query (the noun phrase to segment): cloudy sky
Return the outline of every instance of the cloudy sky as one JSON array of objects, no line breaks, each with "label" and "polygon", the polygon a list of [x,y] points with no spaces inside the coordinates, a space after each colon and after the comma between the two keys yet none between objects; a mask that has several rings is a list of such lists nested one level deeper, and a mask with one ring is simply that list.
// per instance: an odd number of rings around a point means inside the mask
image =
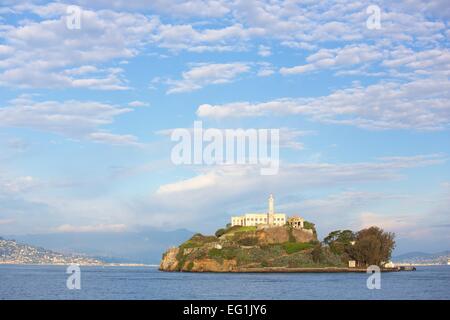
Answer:
[{"label": "cloudy sky", "polygon": [[[300,215],[315,223],[322,238],[330,230],[378,225],[397,234],[398,253],[413,250],[435,251],[450,249],[450,7],[445,0],[423,2],[418,0],[354,2],[345,1],[211,0],[168,1],[158,0],[111,0],[59,2],[5,0],[0,5],[0,234],[106,231],[119,232],[146,226],[169,229],[186,228],[195,231],[212,232],[229,221],[230,216],[249,211],[265,210],[268,193],[275,193],[277,211]],[[281,163],[278,175],[263,176],[255,166],[174,165],[170,157],[173,144],[168,133],[174,128],[191,128],[200,119],[205,128],[281,128]],[[369,5],[376,5],[381,11],[380,29],[368,27]],[[79,29],[68,23],[68,5],[77,5],[82,9]]]}]

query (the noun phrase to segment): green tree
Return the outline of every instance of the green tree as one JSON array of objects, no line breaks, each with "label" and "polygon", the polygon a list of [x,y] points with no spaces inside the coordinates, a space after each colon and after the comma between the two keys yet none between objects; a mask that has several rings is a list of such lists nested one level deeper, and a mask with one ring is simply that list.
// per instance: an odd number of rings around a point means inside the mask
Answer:
[{"label": "green tree", "polygon": [[341,230],[338,230],[330,232],[328,236],[324,238],[323,242],[327,245],[329,245],[337,240],[339,235],[341,232]]},{"label": "green tree", "polygon": [[355,240],[355,235],[353,231],[349,230],[345,230],[341,231],[342,230],[331,231],[330,234],[326,237],[325,237],[323,242],[328,245],[332,244],[332,243],[337,241],[340,242],[347,244]]},{"label": "green tree", "polygon": [[390,260],[392,252],[395,247],[395,234],[390,232],[384,232],[383,229],[374,226],[369,228],[361,230],[356,234],[355,244],[351,247],[350,256],[357,261],[361,265],[377,265],[381,266],[381,263]]},{"label": "green tree", "polygon": [[313,234],[316,238],[317,236],[317,232],[315,226],[315,224],[311,222],[307,221],[304,221],[304,229],[309,229],[313,231]]},{"label": "green tree", "polygon": [[215,232],[215,236],[218,237],[219,237],[224,234],[226,233],[226,229],[221,228],[219,229]]},{"label": "green tree", "polygon": [[336,254],[340,255],[344,254],[348,254],[353,241],[355,241],[356,236],[354,232],[350,230],[337,230],[333,231],[323,240],[324,244],[328,245],[331,251]]}]

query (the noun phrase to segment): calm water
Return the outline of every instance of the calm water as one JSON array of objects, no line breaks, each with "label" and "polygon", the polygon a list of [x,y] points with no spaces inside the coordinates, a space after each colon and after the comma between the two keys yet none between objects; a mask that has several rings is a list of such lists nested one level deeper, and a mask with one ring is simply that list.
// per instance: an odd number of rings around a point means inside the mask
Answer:
[{"label": "calm water", "polygon": [[188,273],[170,273],[160,272],[154,267],[81,267],[81,290],[67,290],[66,285],[66,268],[61,266],[23,266],[0,265],[0,299],[171,299],[450,299],[450,266],[419,267],[416,272],[382,273],[381,290],[370,290],[365,286],[368,275],[355,273],[317,274],[236,274]]}]

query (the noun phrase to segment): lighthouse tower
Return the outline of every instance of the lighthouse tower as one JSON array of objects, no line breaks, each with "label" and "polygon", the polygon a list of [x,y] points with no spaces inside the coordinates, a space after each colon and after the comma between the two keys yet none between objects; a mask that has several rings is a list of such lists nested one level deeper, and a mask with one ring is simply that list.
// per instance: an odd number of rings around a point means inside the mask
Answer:
[{"label": "lighthouse tower", "polygon": [[268,220],[268,225],[274,225],[274,213],[275,215],[274,208],[274,199],[272,194],[271,193],[268,201],[269,203],[268,213],[268,217],[267,222]]}]

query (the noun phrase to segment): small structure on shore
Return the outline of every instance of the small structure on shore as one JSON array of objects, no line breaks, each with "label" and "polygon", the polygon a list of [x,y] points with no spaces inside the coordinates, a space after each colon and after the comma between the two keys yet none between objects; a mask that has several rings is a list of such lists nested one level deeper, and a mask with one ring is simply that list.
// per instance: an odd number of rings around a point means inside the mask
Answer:
[{"label": "small structure on shore", "polygon": [[298,216],[293,216],[288,218],[288,223],[292,228],[297,229],[303,229],[304,227],[304,219]]}]

